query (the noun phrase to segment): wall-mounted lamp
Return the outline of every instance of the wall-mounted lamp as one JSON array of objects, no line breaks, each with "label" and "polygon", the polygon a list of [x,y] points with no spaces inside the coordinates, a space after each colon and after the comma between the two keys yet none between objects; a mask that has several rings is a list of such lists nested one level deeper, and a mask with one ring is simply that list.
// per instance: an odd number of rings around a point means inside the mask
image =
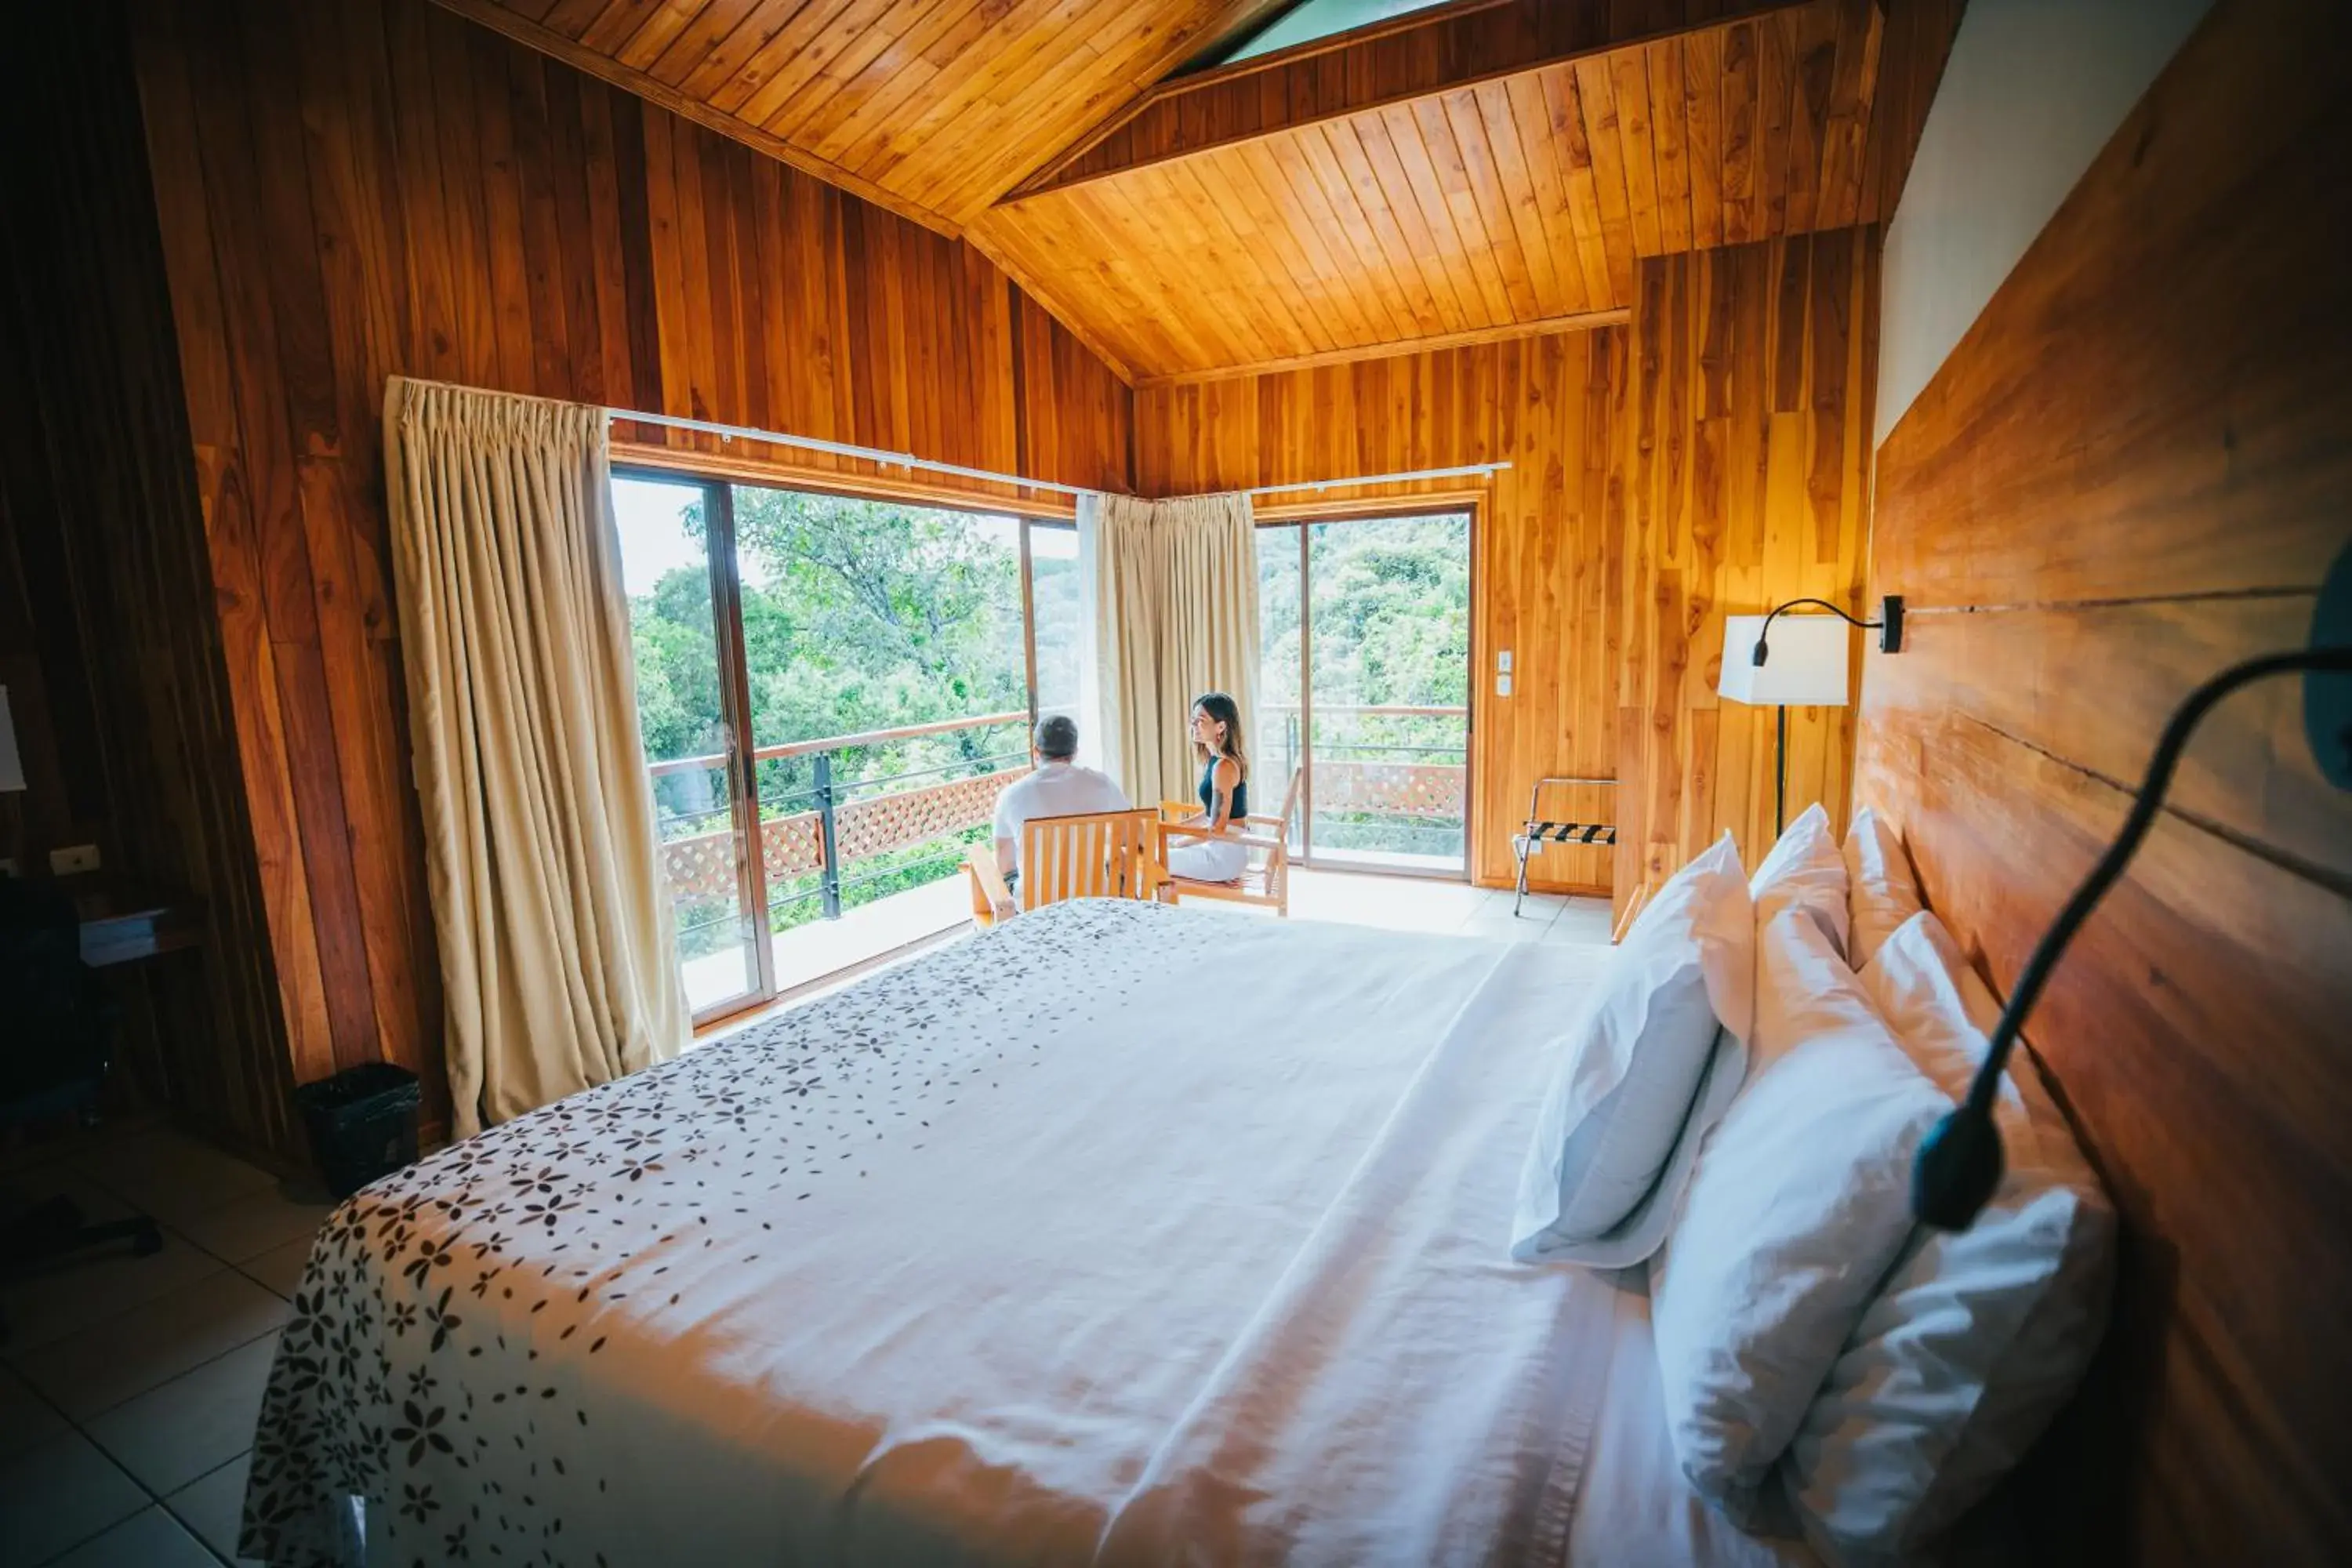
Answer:
[{"label": "wall-mounted lamp", "polygon": [[[1717,694],[1738,702],[1776,707],[1775,835],[1785,826],[1786,709],[1790,706],[1844,706],[1849,700],[1848,675],[1850,653],[1847,626],[1884,630],[1883,649],[1891,652],[1899,650],[1903,600],[1889,595],[1880,621],[1861,621],[1825,599],[1800,598],[1780,605],[1763,616],[1727,616]],[[1799,605],[1819,605],[1831,614],[1780,617]]]},{"label": "wall-mounted lamp", "polygon": [[1964,1101],[1933,1128],[1917,1152],[1913,1175],[1912,1212],[1922,1223],[1946,1230],[1966,1230],[1996,1190],[2003,1172],[2003,1155],[1990,1110],[2007,1062],[2023,1024],[2058,960],[2100,900],[2120,877],[2154,821],[2182,752],[2199,722],[2223,697],[2253,681],[2281,673],[2305,672],[2304,706],[2306,737],[2322,773],[2340,788],[2352,788],[2352,546],[2338,554],[2323,586],[2306,648],[2263,656],[2227,668],[2194,689],[2172,714],[2160,734],[2136,801],[2119,834],[2036,944],[2011,990]]}]

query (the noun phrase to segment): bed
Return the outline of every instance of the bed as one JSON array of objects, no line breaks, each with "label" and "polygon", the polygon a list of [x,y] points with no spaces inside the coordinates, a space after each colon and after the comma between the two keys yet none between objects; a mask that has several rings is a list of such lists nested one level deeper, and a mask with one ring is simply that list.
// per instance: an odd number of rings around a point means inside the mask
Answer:
[{"label": "bed", "polygon": [[1797,1546],[1742,1534],[1696,1500],[1677,1474],[1661,1422],[1639,1279],[1509,1263],[1504,1232],[1553,1042],[1609,949],[1443,939],[1140,904],[1084,901],[1054,906],[447,1150],[350,1200],[318,1237],[265,1396],[247,1498],[243,1551],[270,1563],[490,1560],[630,1563],[808,1562],[1803,1563]]}]

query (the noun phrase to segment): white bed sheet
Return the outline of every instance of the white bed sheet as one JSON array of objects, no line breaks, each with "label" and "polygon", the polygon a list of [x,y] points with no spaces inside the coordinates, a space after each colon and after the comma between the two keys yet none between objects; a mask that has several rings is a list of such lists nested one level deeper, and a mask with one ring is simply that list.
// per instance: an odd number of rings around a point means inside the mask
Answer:
[{"label": "white bed sheet", "polygon": [[[335,1559],[341,1499],[366,1497],[370,1561],[472,1559],[632,1562],[1559,1563],[1622,1315],[1610,1282],[1579,1270],[1519,1267],[1504,1252],[1512,1198],[1552,1048],[1604,951],[1493,944],[1133,905],[1079,904],[1045,910],[670,1064],[496,1130],[362,1194],[329,1223],[311,1258],[266,1398],[247,1500],[246,1552],[278,1563]],[[1628,1563],[1602,1535],[1583,1563]]]},{"label": "white bed sheet", "polygon": [[1613,1310],[1605,1386],[1576,1498],[1567,1557],[1570,1568],[1819,1568],[1819,1559],[1793,1531],[1776,1536],[1748,1533],[1703,1499],[1683,1476],[1664,1416],[1643,1269],[1592,1278],[1612,1290]]}]

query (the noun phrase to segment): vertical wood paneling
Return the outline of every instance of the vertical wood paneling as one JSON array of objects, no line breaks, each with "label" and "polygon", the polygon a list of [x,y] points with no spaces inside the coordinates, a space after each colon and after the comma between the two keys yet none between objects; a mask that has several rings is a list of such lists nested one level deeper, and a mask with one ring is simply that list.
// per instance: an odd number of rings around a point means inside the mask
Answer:
[{"label": "vertical wood paneling", "polygon": [[[1620,900],[1669,875],[1728,826],[1751,865],[1772,842],[1774,711],[1717,698],[1726,616],[1760,613],[1789,598],[1817,595],[1861,615],[1868,475],[1860,432],[1869,426],[1878,230],[1855,228],[1643,261],[1633,315],[1611,483],[1622,487],[1626,515],[1622,590],[1630,637],[1617,675],[1623,813],[1615,885]],[[1842,832],[1849,803],[1854,709],[1794,709],[1789,712],[1788,816],[1820,799]]]},{"label": "vertical wood paneling", "polygon": [[[1127,489],[1131,395],[1117,376],[978,253],[417,0],[316,7],[285,0],[133,0],[131,21],[217,612],[288,1059],[298,1080],[377,1058],[417,1068],[438,1090],[441,1016],[389,581],[379,421],[384,378],[394,373],[760,425],[1070,482]],[[732,445],[727,460],[852,481],[874,479],[872,465]],[[671,451],[719,453],[717,438],[621,427]],[[276,1102],[247,1108],[256,1126],[285,1131]],[[247,1086],[274,1096],[283,1078]]]},{"label": "vertical wood paneling", "polygon": [[[27,16],[16,43],[41,66],[15,82],[0,114],[10,144],[42,151],[0,168],[0,200],[15,241],[0,256],[0,680],[8,684],[32,787],[22,849],[32,857],[83,838],[97,843],[116,879],[194,903],[205,931],[201,949],[109,973],[109,989],[126,1003],[116,1070],[211,1134],[257,1152],[292,1150],[288,1026],[240,768],[234,680],[272,681],[258,552],[242,476],[214,444],[235,416],[218,403],[193,427],[184,388],[233,399],[227,336],[219,310],[189,311],[190,354],[177,357],[163,245],[206,233],[194,139],[176,135],[149,165],[122,14],[111,0],[86,6]],[[246,570],[223,581],[206,555],[210,517]],[[184,80],[163,82],[169,124],[187,129]],[[150,178],[173,181],[172,198],[157,205]]]},{"label": "vertical wood paneling", "polygon": [[[1914,612],[1908,647],[1866,662],[1859,787],[1901,825],[1929,900],[2005,992],[2039,936],[2119,826],[2164,720],[2193,686],[2231,661],[2305,643],[2317,585],[2352,528],[2352,278],[2342,259],[2352,208],[2340,151],[2352,138],[2352,16],[2317,0],[2247,0],[2217,5],[2116,132],[1879,450],[1872,593],[1905,593]],[[2302,731],[2297,684],[2277,679],[2228,699],[2205,720],[2148,841],[2059,963],[2026,1029],[2117,1200],[2127,1234],[2108,1346],[2037,1489],[2053,1561],[2339,1563],[2352,1559],[2351,1445],[2339,1410],[2352,1354],[2334,1327],[2352,1313],[2352,800],[2319,777]]]},{"label": "vertical wood paneling", "polygon": [[[1621,635],[1617,554],[1610,493],[1610,388],[1623,357],[1622,332],[1601,330],[1141,391],[1137,395],[1138,489],[1161,496],[1507,458],[1514,467],[1492,477],[1482,495],[1474,549],[1472,874],[1482,884],[1507,884],[1514,871],[1508,838],[1525,810],[1529,783],[1539,774],[1614,775],[1616,746],[1613,660]],[[1606,851],[1554,846],[1540,853],[1530,877],[1546,887],[1602,892],[1611,885]],[[1461,493],[1458,479],[1408,486],[1335,487],[1325,499],[1340,509],[1393,500],[1404,511],[1415,494]],[[1492,663],[1502,647],[1515,653],[1514,695],[1494,696]],[[1605,812],[1598,798],[1581,808]]]}]

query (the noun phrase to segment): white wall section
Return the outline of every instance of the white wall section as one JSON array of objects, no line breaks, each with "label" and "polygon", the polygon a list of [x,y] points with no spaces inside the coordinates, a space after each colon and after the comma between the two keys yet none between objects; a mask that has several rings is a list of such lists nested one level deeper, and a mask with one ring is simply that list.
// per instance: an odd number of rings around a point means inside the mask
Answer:
[{"label": "white wall section", "polygon": [[1969,0],[1885,245],[1875,437],[1885,439],[2106,142],[2210,5],[2212,0]]}]

